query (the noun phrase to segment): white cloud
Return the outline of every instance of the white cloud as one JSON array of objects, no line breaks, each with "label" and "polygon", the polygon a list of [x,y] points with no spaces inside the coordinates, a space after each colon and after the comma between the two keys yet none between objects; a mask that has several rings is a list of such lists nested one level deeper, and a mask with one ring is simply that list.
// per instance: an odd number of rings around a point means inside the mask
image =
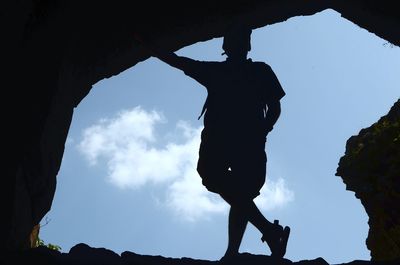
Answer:
[{"label": "white cloud", "polygon": [[[161,138],[156,136],[155,131],[156,125],[167,122],[162,114],[155,111],[149,112],[139,107],[118,113],[114,119],[103,119],[83,131],[83,138],[77,147],[86,158],[90,165],[96,165],[100,158],[104,158],[107,164],[108,172],[107,178],[113,184],[121,188],[128,188],[137,189],[147,184],[165,185],[165,204],[184,220],[194,221],[216,213],[226,213],[228,208],[226,203],[216,195],[208,192],[202,184],[196,170],[201,128],[194,128],[185,122],[178,121],[175,139],[181,139],[180,143],[169,142],[163,145],[156,141]],[[262,208],[268,210],[282,206],[293,199],[293,193],[285,187],[284,179],[279,179],[277,183],[271,182],[261,190],[261,194],[255,201]]]},{"label": "white cloud", "polygon": [[275,182],[271,180],[267,180],[265,185],[263,187],[260,192],[260,196],[258,196],[255,200],[256,205],[260,208],[266,210],[272,210],[276,208],[282,207],[294,199],[294,192],[289,189],[286,186],[284,179],[280,178]]},{"label": "white cloud", "polygon": [[184,171],[182,177],[170,185],[167,196],[167,205],[177,213],[180,217],[190,221],[194,221],[208,216],[212,213],[225,213],[228,209],[228,205],[220,198],[215,194],[208,192],[206,188],[202,185],[201,180],[196,171],[193,167],[188,165],[188,166]]}]

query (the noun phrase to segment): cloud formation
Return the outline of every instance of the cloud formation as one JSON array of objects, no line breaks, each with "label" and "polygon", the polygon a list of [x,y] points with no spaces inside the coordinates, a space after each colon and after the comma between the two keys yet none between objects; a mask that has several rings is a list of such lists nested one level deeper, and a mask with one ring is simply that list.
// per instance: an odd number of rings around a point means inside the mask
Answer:
[{"label": "cloud formation", "polygon": [[[113,118],[101,120],[84,130],[82,139],[78,145],[79,149],[91,166],[96,166],[100,160],[107,164],[107,179],[113,184],[121,188],[127,188],[136,189],[151,185],[165,185],[166,194],[160,200],[183,219],[193,221],[218,213],[225,213],[228,209],[227,204],[217,196],[207,191],[202,184],[196,170],[201,128],[194,128],[186,122],[180,121],[176,124],[176,128],[173,138],[180,141],[159,141],[167,138],[162,136],[158,136],[156,130],[157,125],[166,124],[166,120],[162,114],[156,111],[147,111],[138,106],[130,110],[121,111]],[[293,198],[293,192],[287,189],[283,178],[275,182],[270,182],[262,189],[261,194],[256,200],[257,205],[268,210],[283,206]]]},{"label": "cloud formation", "polygon": [[260,192],[260,196],[259,196],[254,200],[257,206],[265,210],[273,210],[277,208],[285,206],[290,201],[294,200],[294,192],[287,188],[285,182],[283,178],[278,178],[277,182],[268,179],[263,187]]}]

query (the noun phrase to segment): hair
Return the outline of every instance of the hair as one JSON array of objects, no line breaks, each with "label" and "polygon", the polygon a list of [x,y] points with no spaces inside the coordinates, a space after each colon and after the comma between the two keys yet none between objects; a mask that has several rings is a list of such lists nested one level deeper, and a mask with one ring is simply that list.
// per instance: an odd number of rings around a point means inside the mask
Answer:
[{"label": "hair", "polygon": [[243,47],[243,46],[247,47],[247,51],[251,50],[250,36],[251,38],[252,29],[242,24],[235,23],[231,25],[230,25],[226,31],[225,32],[223,40],[223,45],[222,47],[224,51],[236,47]]}]

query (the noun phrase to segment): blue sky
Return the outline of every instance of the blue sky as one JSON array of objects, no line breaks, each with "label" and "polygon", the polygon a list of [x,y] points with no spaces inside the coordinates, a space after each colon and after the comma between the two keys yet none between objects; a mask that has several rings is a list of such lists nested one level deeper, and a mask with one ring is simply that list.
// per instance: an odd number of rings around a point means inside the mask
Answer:
[{"label": "blue sky", "polygon": [[[60,245],[64,253],[77,243],[83,242],[94,247],[105,247],[118,253],[127,250],[142,254],[217,260],[223,255],[227,241],[227,205],[215,195],[208,193],[201,184],[195,169],[202,120],[196,120],[206,96],[206,89],[178,70],[174,69],[153,57],[114,77],[98,82],[75,110],[58,179],[52,210],[45,216],[50,222],[41,229],[40,236],[46,242]],[[358,259],[370,259],[365,245],[368,229],[368,218],[361,204],[335,174],[339,159],[344,153],[346,140],[384,115],[399,97],[400,70],[400,49],[344,19],[335,11],[327,10],[313,16],[292,18],[284,22],[254,30],[252,34],[252,50],[248,56],[255,61],[264,61],[273,68],[287,95],[282,99],[282,115],[267,140],[267,182],[256,202],[269,220],[279,219],[282,224],[291,226],[292,230],[286,257],[294,261],[322,257],[332,264]],[[222,39],[218,38],[180,49],[178,54],[200,60],[225,60],[221,54]],[[266,244],[261,242],[259,233],[249,224],[240,251],[261,254],[270,254]]]}]

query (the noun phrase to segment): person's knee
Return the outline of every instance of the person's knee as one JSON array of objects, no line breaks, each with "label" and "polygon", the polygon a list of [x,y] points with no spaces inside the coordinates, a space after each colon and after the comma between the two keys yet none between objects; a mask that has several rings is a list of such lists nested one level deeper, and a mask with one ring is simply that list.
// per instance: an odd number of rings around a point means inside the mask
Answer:
[{"label": "person's knee", "polygon": [[201,166],[202,167],[197,167],[197,171],[200,176],[203,177],[208,176],[213,173],[212,170],[209,169],[209,168]]},{"label": "person's knee", "polygon": [[204,172],[203,168],[198,165],[196,169],[199,175],[201,176],[205,173]]},{"label": "person's knee", "polygon": [[207,175],[207,171],[211,171],[207,169],[210,168],[206,165],[208,164],[204,162],[203,159],[199,159],[198,163],[197,164],[197,169],[196,167],[198,174],[202,177],[203,177]]},{"label": "person's knee", "polygon": [[253,201],[251,198],[243,197],[227,192],[229,193],[222,193],[221,196],[231,207],[240,208],[248,208],[251,204]]},{"label": "person's knee", "polygon": [[214,174],[215,176],[215,172],[210,168],[203,165],[198,165],[197,167],[197,171],[200,177],[204,180],[211,179],[215,179]]}]

